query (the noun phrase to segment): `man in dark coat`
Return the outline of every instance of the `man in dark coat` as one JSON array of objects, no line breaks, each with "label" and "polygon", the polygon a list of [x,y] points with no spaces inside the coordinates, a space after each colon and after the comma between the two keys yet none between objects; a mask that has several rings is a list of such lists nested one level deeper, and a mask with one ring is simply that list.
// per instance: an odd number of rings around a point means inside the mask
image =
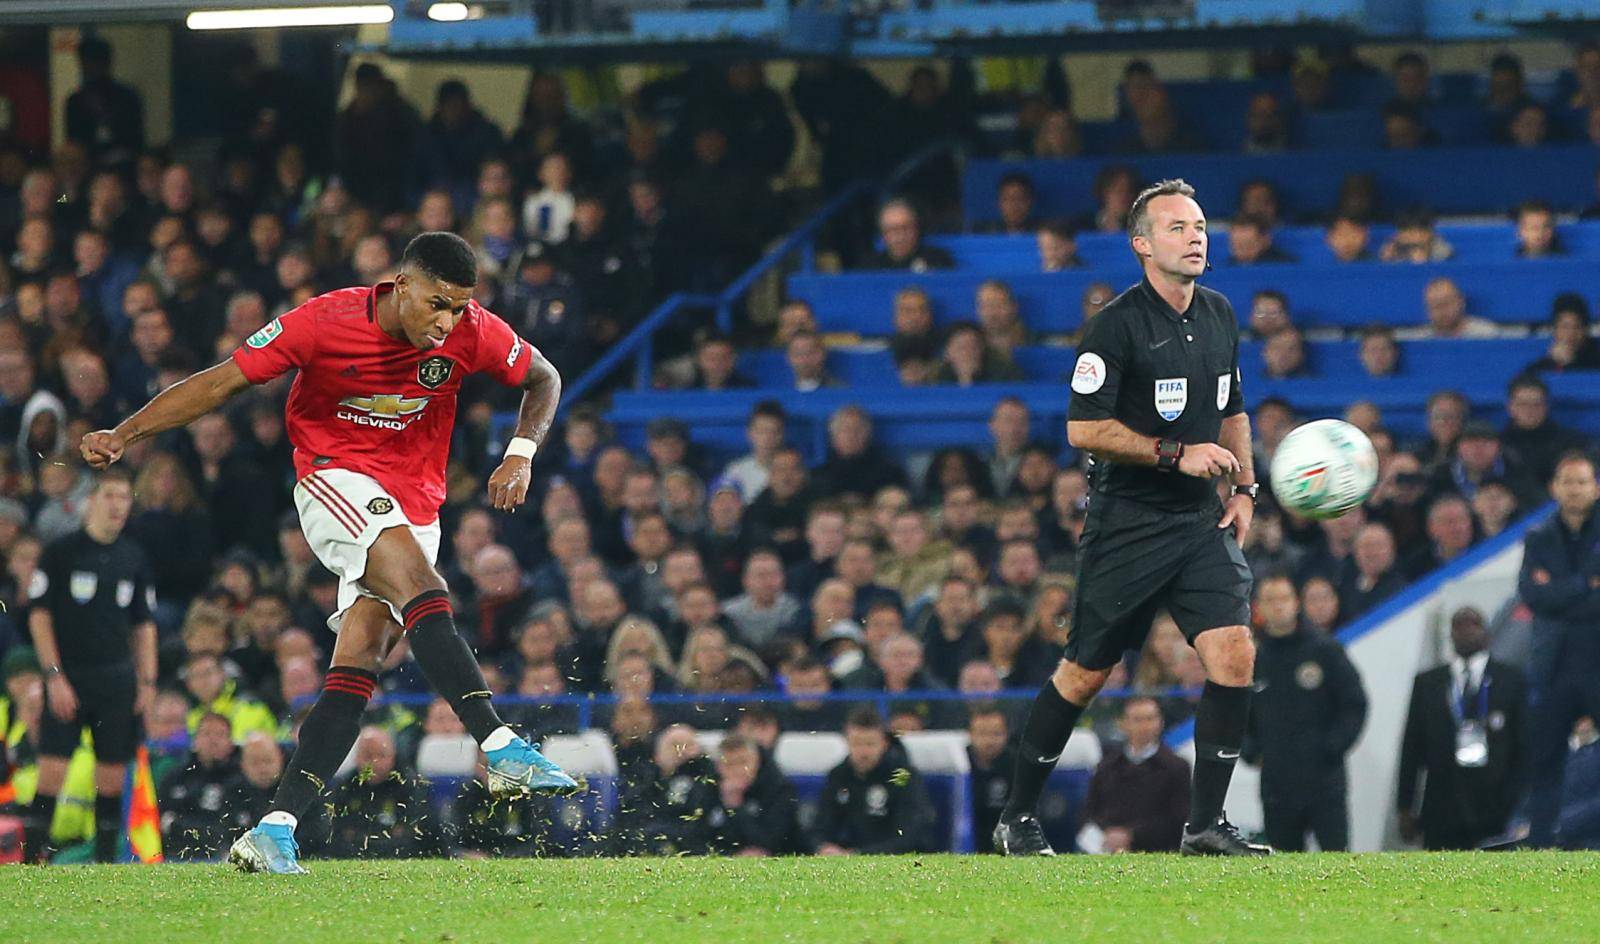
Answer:
[{"label": "man in dark coat", "polygon": [[1257,585],[1256,608],[1263,622],[1255,666],[1256,692],[1243,752],[1246,761],[1261,765],[1261,796],[1269,843],[1280,851],[1304,851],[1306,832],[1313,832],[1322,851],[1344,851],[1348,846],[1348,783],[1343,761],[1359,737],[1366,718],[1367,701],[1359,675],[1338,641],[1302,625],[1294,586],[1287,576],[1272,575]]},{"label": "man in dark coat", "polygon": [[[1503,832],[1520,794],[1525,767],[1526,682],[1517,667],[1490,658],[1484,616],[1474,608],[1462,607],[1451,619],[1452,661],[1416,676],[1402,744],[1398,792],[1398,805],[1402,835],[1409,841],[1420,839],[1428,850],[1472,849]],[[1419,778],[1422,782],[1420,812],[1417,805]]]},{"label": "man in dark coat", "polygon": [[1533,648],[1527,669],[1530,694],[1529,760],[1531,788],[1527,807],[1530,845],[1553,846],[1570,736],[1574,722],[1583,715],[1600,716],[1600,637],[1595,628],[1600,618],[1600,520],[1594,509],[1600,490],[1596,482],[1594,460],[1581,453],[1569,453],[1558,461],[1551,488],[1558,512],[1526,534],[1518,592],[1533,614]]}]

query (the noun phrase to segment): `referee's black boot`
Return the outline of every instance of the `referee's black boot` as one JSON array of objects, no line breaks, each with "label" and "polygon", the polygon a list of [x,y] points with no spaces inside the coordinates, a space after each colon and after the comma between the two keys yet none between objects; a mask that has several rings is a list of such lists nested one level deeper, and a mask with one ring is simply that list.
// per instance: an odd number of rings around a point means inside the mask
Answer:
[{"label": "referee's black boot", "polygon": [[1236,827],[1224,817],[1220,816],[1202,831],[1193,832],[1185,825],[1180,851],[1183,855],[1206,856],[1266,856],[1274,854],[1272,848],[1265,844],[1253,843],[1243,838]]},{"label": "referee's black boot", "polygon": [[1041,825],[1034,815],[1025,813],[1009,818],[1002,818],[997,824],[993,833],[993,844],[996,851],[1006,856],[1052,856],[1057,855],[1046,838]]}]

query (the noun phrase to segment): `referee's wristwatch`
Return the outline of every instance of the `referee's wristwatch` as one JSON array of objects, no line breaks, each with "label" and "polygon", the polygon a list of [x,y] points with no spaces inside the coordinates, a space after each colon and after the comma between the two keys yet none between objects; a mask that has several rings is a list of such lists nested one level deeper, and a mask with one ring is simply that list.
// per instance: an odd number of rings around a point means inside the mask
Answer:
[{"label": "referee's wristwatch", "polygon": [[1231,485],[1230,498],[1243,494],[1248,496],[1251,500],[1253,505],[1258,503],[1259,483],[1252,483],[1243,485]]}]

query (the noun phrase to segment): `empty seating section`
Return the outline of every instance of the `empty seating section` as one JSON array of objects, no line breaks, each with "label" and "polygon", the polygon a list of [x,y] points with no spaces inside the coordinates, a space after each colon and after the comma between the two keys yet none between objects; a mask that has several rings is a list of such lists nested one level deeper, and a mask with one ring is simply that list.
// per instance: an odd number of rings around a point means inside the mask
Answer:
[{"label": "empty seating section", "polygon": [[1291,219],[1329,213],[1336,204],[1342,182],[1351,173],[1374,174],[1385,207],[1392,212],[1416,205],[1447,215],[1503,213],[1524,200],[1541,199],[1573,211],[1592,202],[1600,153],[1590,145],[1568,145],[1519,150],[1497,147],[1448,147],[1403,151],[1359,150],[1299,150],[1270,154],[1211,154],[1091,157],[1066,161],[970,161],[963,182],[963,202],[969,223],[996,219],[995,192],[1000,176],[1014,170],[1030,175],[1038,190],[1038,215],[1080,217],[1094,212],[1094,177],[1104,165],[1123,163],[1134,167],[1147,181],[1181,176],[1196,187],[1209,216],[1220,219],[1234,215],[1240,185],[1255,179],[1267,179],[1278,188]]}]

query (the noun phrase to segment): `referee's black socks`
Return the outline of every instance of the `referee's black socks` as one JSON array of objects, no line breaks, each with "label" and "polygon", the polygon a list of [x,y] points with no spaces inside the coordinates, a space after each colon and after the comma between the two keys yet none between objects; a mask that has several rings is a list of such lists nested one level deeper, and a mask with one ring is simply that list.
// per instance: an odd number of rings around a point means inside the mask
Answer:
[{"label": "referee's black socks", "polygon": [[117,861],[118,843],[123,823],[123,798],[121,794],[111,795],[97,795],[94,803],[95,821],[95,858],[98,863],[112,863]]},{"label": "referee's black socks", "polygon": [[1206,828],[1221,815],[1232,774],[1240,754],[1247,723],[1251,688],[1220,685],[1207,680],[1195,716],[1195,759],[1189,828],[1197,832]]},{"label": "referee's black socks", "polygon": [[372,671],[344,666],[334,666],[327,672],[322,693],[302,723],[298,746],[283,775],[271,806],[271,811],[287,813],[298,820],[331,780],[357,739],[360,729],[360,720],[376,684],[376,676]]},{"label": "referee's black socks", "polygon": [[57,796],[36,791],[29,807],[24,840],[24,862],[35,863],[45,855],[49,847],[48,839],[57,804]]},{"label": "referee's black socks", "polygon": [[503,723],[490,702],[491,693],[473,652],[457,631],[447,592],[443,590],[429,590],[419,595],[402,608],[402,617],[413,655],[432,688],[450,704],[471,736],[482,745]]},{"label": "referee's black socks", "polygon": [[1053,680],[1047,680],[1032,707],[1020,738],[1010,796],[1002,815],[1003,819],[1034,812],[1046,781],[1056,765],[1084,709],[1061,696]]}]

